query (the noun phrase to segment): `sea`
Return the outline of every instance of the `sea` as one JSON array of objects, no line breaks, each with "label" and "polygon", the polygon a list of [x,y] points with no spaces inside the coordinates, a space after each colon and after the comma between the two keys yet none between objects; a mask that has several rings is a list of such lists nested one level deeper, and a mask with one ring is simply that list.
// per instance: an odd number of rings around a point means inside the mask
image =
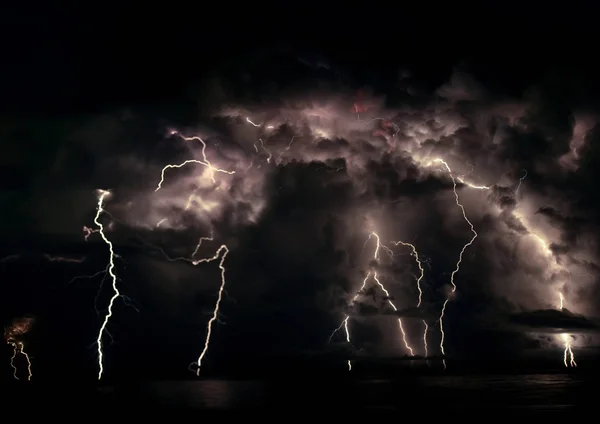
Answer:
[{"label": "sea", "polygon": [[56,387],[52,392],[21,393],[29,407],[52,398],[52,405],[58,405],[60,401],[93,407],[97,410],[127,410],[146,411],[158,409],[183,410],[208,410],[223,411],[234,410],[277,411],[329,411],[341,413],[364,410],[417,414],[423,418],[453,417],[476,412],[523,414],[570,414],[593,410],[597,402],[597,382],[581,374],[532,374],[528,375],[454,375],[414,376],[404,379],[370,379],[342,380],[294,377],[265,380],[234,380],[212,379],[201,380],[128,382],[97,387],[90,391]]}]

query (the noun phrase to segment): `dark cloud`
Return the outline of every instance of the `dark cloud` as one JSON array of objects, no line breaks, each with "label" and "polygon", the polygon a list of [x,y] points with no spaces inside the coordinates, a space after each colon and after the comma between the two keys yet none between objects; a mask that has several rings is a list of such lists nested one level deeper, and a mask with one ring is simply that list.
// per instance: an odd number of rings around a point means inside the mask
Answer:
[{"label": "dark cloud", "polygon": [[539,310],[524,312],[510,316],[511,322],[538,332],[556,333],[567,332],[595,332],[600,331],[600,327],[595,323],[583,316],[575,314],[566,309],[558,310],[553,309],[549,310]]}]

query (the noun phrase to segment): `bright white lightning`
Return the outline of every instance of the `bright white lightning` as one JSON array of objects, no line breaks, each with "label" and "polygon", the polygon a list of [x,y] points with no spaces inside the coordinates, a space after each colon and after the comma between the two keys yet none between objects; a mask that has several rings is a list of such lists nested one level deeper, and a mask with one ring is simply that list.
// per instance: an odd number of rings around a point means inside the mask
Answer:
[{"label": "bright white lightning", "polygon": [[[577,367],[577,363],[576,363],[574,354],[571,347],[571,339],[569,334],[563,333],[560,336],[563,341],[564,345],[564,349],[563,360],[565,367]],[[564,298],[563,294],[559,292],[559,308],[561,311],[564,307]]]},{"label": "bright white lightning", "polygon": [[[461,264],[465,250],[472,245],[478,235],[471,221],[467,217],[464,207],[460,202],[457,187],[456,180],[448,164],[443,159],[435,159],[434,162],[442,163],[448,172],[453,184],[453,190],[455,197],[456,204],[461,210],[464,219],[468,224],[473,235],[473,236],[461,249],[455,270],[451,274],[450,280],[452,287],[452,293],[454,293],[457,287],[453,279],[460,269]],[[444,344],[445,338],[445,334],[443,326],[443,320],[448,302],[450,298],[448,296],[443,304],[439,320],[441,337],[440,342],[440,347],[442,355],[445,355]],[[478,189],[489,189],[489,187],[470,185],[472,184],[466,184],[471,187]],[[442,360],[444,368],[446,368],[446,364],[445,359]]]},{"label": "bright white lightning", "polygon": [[[360,288],[356,293],[352,300],[353,304],[364,289],[372,274],[374,280],[384,293],[387,299],[387,302],[396,313],[398,310],[396,306],[391,299],[391,295],[389,292],[379,279],[376,271],[369,271],[366,276]],[[374,250],[373,259],[377,261],[379,260],[379,252],[381,248],[388,250],[386,247],[381,244],[379,234],[372,232],[368,236],[367,241],[373,237],[376,239],[376,245]],[[404,346],[409,351],[411,356],[414,356],[414,351],[408,342],[406,332],[403,325],[402,319],[399,316],[398,322]],[[351,340],[348,321],[349,321],[349,315],[347,315],[340,326],[336,328],[330,337],[330,341],[333,335],[343,327],[344,327],[346,336],[346,341],[351,344]],[[350,371],[352,368],[351,360],[347,360],[348,368]]]},{"label": "bright white lightning", "polygon": [[[194,250],[189,258],[180,257],[178,258],[171,258],[161,249],[159,249],[165,256],[168,260],[173,261],[183,260],[191,263],[195,265],[212,262],[220,258],[219,265],[221,272],[221,281],[212,315],[207,324],[207,331],[203,348],[196,363],[196,375],[200,376],[201,365],[204,358],[208,351],[212,334],[212,327],[214,323],[218,318],[221,302],[225,291],[226,281],[225,275],[226,271],[224,264],[229,251],[228,247],[224,244],[220,246],[212,257],[197,259],[195,257],[199,250],[203,241],[214,241],[212,230],[210,236],[200,238]],[[236,171],[230,171],[214,167],[206,155],[206,144],[199,136],[185,137],[173,130],[170,134],[177,134],[187,141],[196,140],[202,144],[202,160],[188,160],[178,165],[169,164],[164,167],[161,172],[161,179],[155,191],[160,190],[164,181],[164,173],[167,168],[179,168],[189,163],[196,163],[207,167],[210,171],[211,182],[216,183],[214,173],[217,172],[233,175]],[[246,121],[255,126],[261,126],[254,123],[247,117]],[[188,198],[188,205],[186,209],[191,205]]]},{"label": "bright white lightning", "polygon": [[[401,332],[403,342],[406,348],[410,353],[411,356],[414,356],[413,349],[408,343],[406,333],[404,329],[403,323],[401,318],[399,316],[398,320],[399,328]],[[378,278],[377,273],[373,272],[374,279],[379,286],[386,295],[388,303],[393,309],[394,311],[398,310],[393,302],[392,302],[390,294]],[[379,251],[381,247],[380,238],[378,234],[374,232],[371,232],[368,238],[375,237],[376,241],[376,247],[374,251],[373,259],[377,261],[379,260]]]},{"label": "bright white lightning", "polygon": [[[177,135],[186,141],[196,141],[200,142],[202,146],[201,150],[202,160],[189,159],[179,164],[169,164],[164,167],[161,172],[161,178],[155,190],[156,191],[160,190],[164,181],[166,170],[172,168],[181,168],[186,165],[192,163],[203,165],[210,170],[210,177],[212,182],[216,183],[214,173],[217,172],[228,174],[235,174],[235,171],[231,171],[215,168],[206,156],[206,144],[200,136],[192,136],[188,137],[181,135],[178,131],[172,130],[169,135]],[[161,221],[157,226],[163,222]]]},{"label": "bright white lightning", "polygon": [[97,231],[109,249],[109,255],[108,274],[110,275],[112,283],[113,294],[109,302],[108,308],[102,324],[99,331],[97,339],[98,362],[99,366],[98,380],[100,380],[104,371],[103,362],[103,345],[102,340],[109,321],[113,314],[113,304],[120,295],[117,285],[117,277],[115,273],[115,265],[114,261],[115,255],[112,242],[106,237],[103,224],[98,220],[104,210],[103,207],[105,198],[110,195],[110,192],[105,190],[98,190],[99,196],[97,206],[97,212],[95,216],[94,221],[98,228]]},{"label": "bright white lightning", "polygon": [[255,127],[259,127],[262,125],[258,124],[255,123],[247,117],[245,119],[247,123],[249,123]]},{"label": "bright white lightning", "polygon": [[[526,220],[521,214],[515,213],[515,215],[521,222],[529,232],[529,235],[533,237],[539,245],[542,251],[547,258],[553,262],[551,265],[570,274],[568,270],[556,260],[551,249],[550,249],[549,244],[543,237],[531,231]],[[577,365],[571,345],[571,336],[563,332],[560,336],[563,342],[564,348],[563,361],[566,367],[576,367]],[[560,291],[558,292],[559,302],[558,307],[561,311],[564,307],[564,295]]]},{"label": "bright white lightning", "polygon": [[207,330],[204,347],[199,356],[197,362],[197,368],[196,375],[200,376],[201,363],[209,348],[212,331],[212,325],[217,320],[223,295],[225,289],[226,281],[225,275],[226,269],[224,266],[225,260],[229,252],[228,246],[222,244],[213,257],[203,259],[193,262],[195,264],[211,262],[221,257],[219,264],[219,267],[221,271],[221,283],[218,292],[217,301],[216,301],[212,316],[208,322],[207,326]]}]

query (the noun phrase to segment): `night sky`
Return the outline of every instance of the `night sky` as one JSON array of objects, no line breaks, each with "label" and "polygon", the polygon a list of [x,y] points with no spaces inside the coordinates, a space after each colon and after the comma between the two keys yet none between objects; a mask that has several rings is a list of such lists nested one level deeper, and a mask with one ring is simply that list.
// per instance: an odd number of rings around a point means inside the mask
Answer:
[{"label": "night sky", "polygon": [[[243,368],[243,358],[340,357],[337,367],[344,371],[348,357],[397,358],[410,355],[397,324],[400,317],[414,355],[424,355],[423,332],[427,323],[428,355],[440,356],[440,315],[443,305],[446,363],[537,360],[563,368],[563,349],[570,347],[580,368],[598,355],[600,284],[599,217],[600,89],[590,8],[573,11],[509,11],[510,1],[486,11],[452,9],[435,18],[417,9],[322,12],[307,6],[298,11],[198,11],[132,10],[5,12],[0,19],[5,46],[0,82],[0,202],[4,217],[0,222],[0,312],[7,342],[0,351],[1,378],[11,379],[12,342],[31,355],[34,378],[98,378],[97,338],[112,295],[108,246],[97,231],[87,236],[83,228],[99,229],[94,222],[101,189],[108,191],[99,220],[115,250],[114,268],[120,293],[103,336],[104,375],[191,375],[187,368],[201,353],[221,282],[220,259],[197,265],[189,262],[200,237],[207,237],[193,259],[212,257],[220,246],[226,246],[226,283],[202,368],[206,373]],[[18,377],[27,378],[25,358],[17,355]],[[165,171],[161,188],[161,168],[190,160],[201,161]],[[347,343],[344,326],[330,338],[346,317],[352,343]],[[390,292],[386,297],[374,277]]]}]

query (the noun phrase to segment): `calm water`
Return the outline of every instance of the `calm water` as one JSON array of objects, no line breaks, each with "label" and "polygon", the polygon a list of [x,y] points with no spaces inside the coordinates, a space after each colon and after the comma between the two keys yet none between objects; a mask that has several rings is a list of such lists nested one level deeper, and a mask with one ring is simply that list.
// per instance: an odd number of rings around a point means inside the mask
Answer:
[{"label": "calm water", "polygon": [[489,409],[564,412],[589,406],[596,384],[578,375],[541,375],[470,376],[438,376],[416,377],[396,380],[330,381],[305,380],[301,381],[229,381],[225,380],[169,381],[104,388],[102,397],[108,402],[136,403],[161,407],[220,409],[279,407],[310,409],[378,408],[389,409],[424,409],[426,413],[480,409]]}]

